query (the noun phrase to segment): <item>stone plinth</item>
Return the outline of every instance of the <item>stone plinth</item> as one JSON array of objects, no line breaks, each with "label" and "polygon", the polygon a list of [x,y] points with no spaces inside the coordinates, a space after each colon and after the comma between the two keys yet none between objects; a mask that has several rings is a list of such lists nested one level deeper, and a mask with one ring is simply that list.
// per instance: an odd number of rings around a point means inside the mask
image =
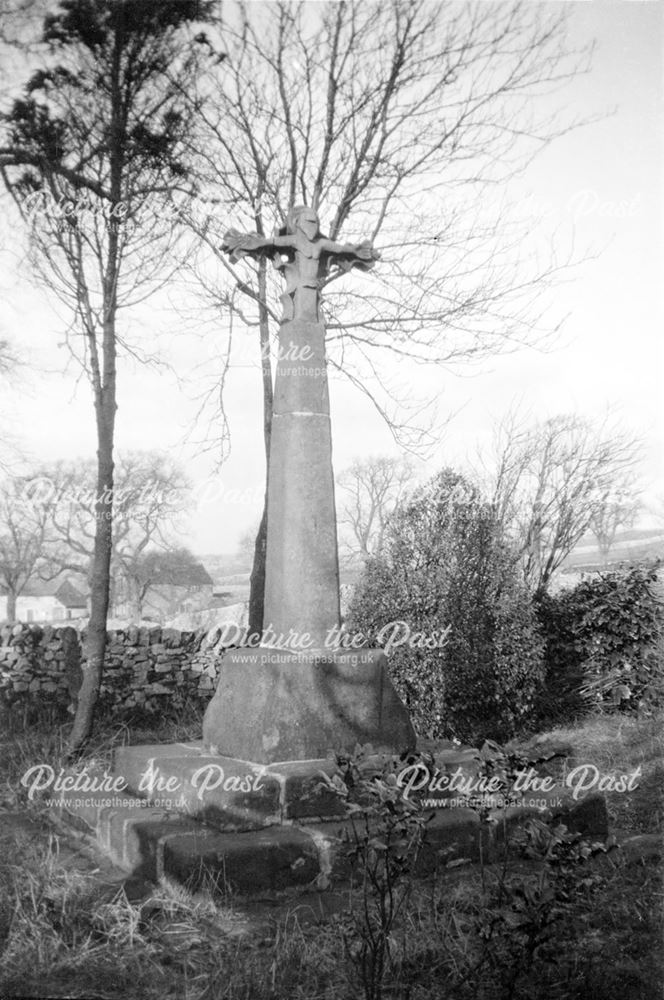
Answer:
[{"label": "stone plinth", "polygon": [[335,651],[328,654],[296,653],[261,647],[229,651],[223,658],[217,690],[206,711],[203,723],[203,742],[211,752],[258,763],[306,760],[326,757],[340,750],[352,752],[357,745],[371,744],[376,751],[398,753],[415,747],[416,737],[407,712],[388,677],[386,656],[379,650]]},{"label": "stone plinth", "polygon": [[[332,760],[262,767],[219,757],[211,759],[201,743],[120,748],[116,751],[113,775],[127,777],[128,792],[48,792],[52,818],[75,828],[127,872],[156,881],[166,875],[194,887],[212,881],[233,891],[254,893],[301,887],[325,888],[348,880],[352,870],[350,851],[354,838],[351,820],[344,815],[343,802],[321,792],[321,770],[331,775],[335,770]],[[481,853],[486,863],[504,856],[506,835],[534,818],[553,824],[563,822],[571,830],[596,839],[606,837],[608,829],[606,804],[602,795],[587,795],[577,802],[557,790],[549,795],[525,796],[521,806],[495,810],[487,823],[482,823],[476,810],[454,805],[456,799],[442,796],[436,805],[427,804],[426,839],[418,859],[417,875],[425,875],[462,860],[475,861]],[[223,767],[230,783],[207,790],[201,801],[196,794],[195,769],[209,761]],[[436,762],[448,773],[459,766],[466,777],[476,772],[469,754],[436,754]],[[135,793],[152,761],[154,771],[178,790]],[[243,782],[249,772],[261,773],[261,787],[245,790],[231,779]],[[174,811],[172,800],[184,795],[184,812]],[[102,779],[106,773],[100,770],[88,774]]]}]

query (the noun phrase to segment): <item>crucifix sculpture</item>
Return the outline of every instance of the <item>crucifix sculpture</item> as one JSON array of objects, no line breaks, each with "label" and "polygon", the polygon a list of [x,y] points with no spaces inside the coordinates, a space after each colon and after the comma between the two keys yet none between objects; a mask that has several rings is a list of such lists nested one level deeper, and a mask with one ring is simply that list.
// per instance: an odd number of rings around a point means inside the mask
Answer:
[{"label": "crucifix sculpture", "polygon": [[286,226],[275,236],[266,238],[255,234],[243,234],[231,229],[226,233],[222,249],[229,252],[233,261],[243,256],[265,256],[271,258],[275,267],[282,272],[286,282],[286,289],[281,297],[283,308],[282,322],[297,319],[315,323],[320,321],[320,292],[329,264],[333,263],[345,271],[355,266],[368,271],[379,258],[368,241],[357,244],[341,244],[324,237],[319,230],[319,220],[315,210],[306,206],[295,206],[289,214]]},{"label": "crucifix sculpture", "polygon": [[263,762],[321,757],[332,748],[353,748],[358,742],[388,749],[403,749],[414,744],[413,726],[387,675],[385,655],[379,650],[340,650],[339,576],[329,399],[325,353],[325,329],[321,314],[320,293],[330,268],[370,270],[379,257],[368,242],[342,245],[321,235],[316,211],[303,205],[291,209],[285,227],[272,237],[228,231],[221,246],[235,261],[245,256],[269,258],[285,279],[274,392],[268,475],[266,568],[263,636],[270,636],[258,650],[245,648],[228,652],[221,665],[219,685],[204,718],[203,741],[223,754]]}]

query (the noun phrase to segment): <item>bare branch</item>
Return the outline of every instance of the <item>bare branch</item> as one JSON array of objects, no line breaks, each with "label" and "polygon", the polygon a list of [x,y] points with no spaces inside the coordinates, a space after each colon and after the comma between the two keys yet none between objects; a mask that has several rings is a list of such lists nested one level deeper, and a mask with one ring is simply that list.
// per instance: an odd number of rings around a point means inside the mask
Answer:
[{"label": "bare branch", "polygon": [[640,444],[631,435],[617,430],[607,422],[596,425],[576,415],[560,415],[533,426],[520,425],[514,413],[498,429],[495,445],[495,463],[489,478],[490,496],[494,509],[520,556],[526,581],[534,591],[545,591],[553,576],[586,532],[597,528],[609,548],[619,523],[626,523],[635,510],[639,493],[636,474],[640,457]]}]

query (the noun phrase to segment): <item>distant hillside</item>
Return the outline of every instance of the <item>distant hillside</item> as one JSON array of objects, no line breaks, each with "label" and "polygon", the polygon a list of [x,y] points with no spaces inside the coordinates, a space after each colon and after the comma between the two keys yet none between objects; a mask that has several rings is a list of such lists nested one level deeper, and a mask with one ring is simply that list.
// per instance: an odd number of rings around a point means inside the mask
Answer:
[{"label": "distant hillside", "polygon": [[564,573],[595,570],[615,566],[621,563],[659,559],[664,559],[664,532],[660,529],[632,529],[619,533],[608,555],[608,563],[604,563],[598,546],[593,536],[585,536],[563,564],[562,571]]},{"label": "distant hillside", "polygon": [[[624,530],[618,534],[609,554],[608,563],[604,564],[595,537],[590,534],[584,536],[561,567],[562,574],[577,573],[611,567],[626,562],[653,560],[659,558],[664,560],[664,529],[639,529]],[[248,600],[251,565],[246,555],[237,553],[204,554],[199,556],[201,562],[213,580],[215,593],[230,592],[227,602]],[[349,592],[362,574],[363,562],[360,558],[351,559],[345,553],[340,561],[340,583]]]}]

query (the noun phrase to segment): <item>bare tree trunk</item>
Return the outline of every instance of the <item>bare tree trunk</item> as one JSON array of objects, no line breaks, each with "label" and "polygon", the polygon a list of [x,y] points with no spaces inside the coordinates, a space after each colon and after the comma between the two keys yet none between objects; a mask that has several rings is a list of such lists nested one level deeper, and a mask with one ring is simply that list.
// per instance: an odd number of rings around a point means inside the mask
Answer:
[{"label": "bare tree trunk", "polygon": [[8,622],[12,623],[16,621],[16,609],[17,597],[16,592],[11,589],[8,589],[7,594],[7,600],[6,617]]},{"label": "bare tree trunk", "polygon": [[143,615],[143,601],[140,597],[136,596],[132,601],[131,616],[135,619],[136,623],[141,622]]},{"label": "bare tree trunk", "polygon": [[114,381],[112,394],[105,389],[103,395],[110,397],[97,403],[98,425],[98,466],[95,539],[91,576],[91,608],[85,643],[85,660],[82,670],[82,679],[73,727],[69,739],[69,752],[76,752],[88,738],[92,729],[94,714],[103,672],[106,638],[106,631],[110,592],[110,568],[112,549],[113,475],[113,439],[115,400],[115,386]]},{"label": "bare tree trunk", "polygon": [[273,386],[270,356],[268,314],[264,304],[266,300],[266,260],[260,260],[258,277],[260,301],[259,312],[259,326],[263,396],[264,441],[266,460],[266,485],[263,511],[255,543],[253,565],[250,580],[248,627],[250,636],[259,635],[263,629],[267,532],[268,528],[267,511],[268,484],[267,477],[269,462],[273,402]]},{"label": "bare tree trunk", "polygon": [[64,668],[70,700],[69,710],[75,715],[82,680],[81,663],[81,647],[76,630],[72,626],[67,626],[61,630],[61,637],[64,656]]},{"label": "bare tree trunk", "polygon": [[267,523],[267,490],[266,490],[262,515],[255,542],[253,565],[250,580],[250,588],[248,626],[250,636],[260,635],[263,628],[266,561]]}]

